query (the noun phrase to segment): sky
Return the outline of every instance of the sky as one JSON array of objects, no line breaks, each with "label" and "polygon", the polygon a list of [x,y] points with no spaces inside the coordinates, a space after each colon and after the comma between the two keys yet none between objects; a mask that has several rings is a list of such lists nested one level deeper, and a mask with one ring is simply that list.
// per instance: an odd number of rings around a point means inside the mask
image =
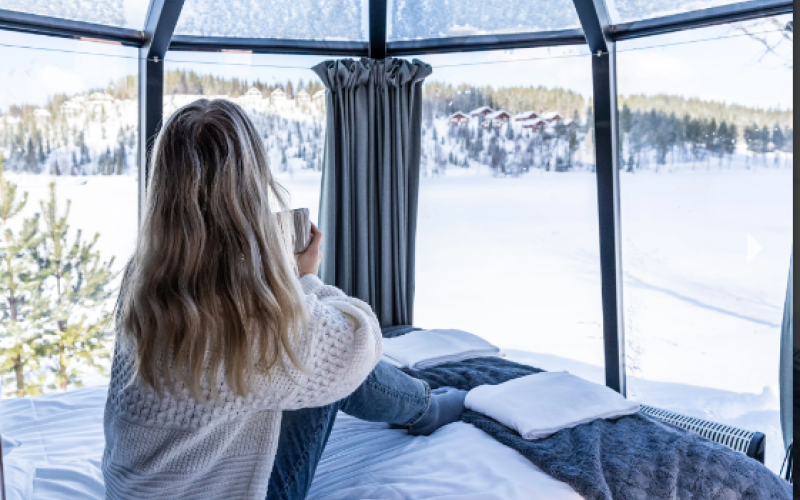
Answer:
[{"label": "sky", "polygon": [[[793,72],[785,64],[793,55],[789,44],[782,45],[783,57],[766,55],[760,44],[729,26],[719,26],[618,43],[618,78],[620,93],[624,95],[665,93],[765,108],[793,108]],[[0,111],[12,104],[44,104],[49,96],[57,92],[76,93],[103,86],[122,76],[136,73],[138,50],[125,47],[0,31]],[[571,89],[590,98],[592,91],[590,56],[586,47],[541,48],[477,53],[426,55],[419,58],[435,66],[432,79],[458,84],[462,82],[499,87],[517,85],[538,85]],[[174,52],[167,55],[167,69],[185,68],[225,76],[276,82],[316,78],[309,68],[326,57]],[[782,22],[792,18],[783,15]]]}]

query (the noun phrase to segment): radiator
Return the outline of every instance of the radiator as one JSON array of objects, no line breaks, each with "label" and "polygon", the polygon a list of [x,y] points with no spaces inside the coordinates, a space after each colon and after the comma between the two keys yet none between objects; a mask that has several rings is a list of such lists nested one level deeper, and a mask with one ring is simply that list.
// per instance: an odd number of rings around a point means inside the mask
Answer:
[{"label": "radiator", "polygon": [[764,463],[766,444],[766,437],[763,433],[744,430],[731,426],[721,424],[694,417],[690,417],[677,413],[644,405],[641,405],[640,412],[660,420],[677,426],[700,435],[710,440],[726,446]]}]

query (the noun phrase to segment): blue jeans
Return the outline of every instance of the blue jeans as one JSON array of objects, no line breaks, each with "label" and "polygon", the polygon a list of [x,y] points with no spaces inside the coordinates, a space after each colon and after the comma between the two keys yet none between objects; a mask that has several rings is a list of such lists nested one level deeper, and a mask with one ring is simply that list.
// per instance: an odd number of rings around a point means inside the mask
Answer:
[{"label": "blue jeans", "polygon": [[348,397],[329,406],[283,412],[278,448],[268,487],[266,500],[301,500],[305,499],[334,424],[337,412],[342,411],[359,419],[374,422],[384,422],[400,425],[410,425],[416,422],[428,408],[431,390],[426,382],[411,377],[389,364],[381,361],[360,387]]}]

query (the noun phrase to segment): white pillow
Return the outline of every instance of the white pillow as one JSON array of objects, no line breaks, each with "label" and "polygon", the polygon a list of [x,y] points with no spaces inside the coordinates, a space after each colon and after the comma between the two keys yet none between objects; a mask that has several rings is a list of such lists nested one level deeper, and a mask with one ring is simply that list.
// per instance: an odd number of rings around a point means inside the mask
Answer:
[{"label": "white pillow", "polygon": [[0,437],[2,441],[2,456],[4,457],[10,453],[13,449],[20,446],[20,442],[9,437],[3,434]]},{"label": "white pillow", "polygon": [[11,456],[3,459],[3,477],[5,485],[6,500],[31,500],[33,493],[33,481],[35,473],[35,466],[30,460],[19,457]]},{"label": "white pillow", "polygon": [[533,440],[549,436],[563,429],[570,428],[600,419],[613,419],[639,412],[639,404],[629,400],[607,387],[581,379],[566,372],[546,372],[518,378],[498,385],[485,385],[477,387],[468,393],[465,403],[467,408],[487,416],[518,432],[524,439]]},{"label": "white pillow", "polygon": [[480,357],[495,357],[499,355],[500,349],[487,341],[476,335],[464,331],[451,329],[452,330],[425,330],[415,331],[396,338],[384,339],[384,358],[390,358],[396,365],[418,369],[428,368],[449,362],[455,362]]}]

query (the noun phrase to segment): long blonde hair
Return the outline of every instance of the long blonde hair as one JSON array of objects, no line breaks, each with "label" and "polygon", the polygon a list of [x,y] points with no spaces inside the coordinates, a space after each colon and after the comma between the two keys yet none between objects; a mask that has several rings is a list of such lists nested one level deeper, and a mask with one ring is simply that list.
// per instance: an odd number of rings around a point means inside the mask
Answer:
[{"label": "long blonde hair", "polygon": [[211,394],[216,394],[215,376],[223,368],[225,381],[234,393],[243,396],[249,394],[253,374],[266,374],[287,355],[292,363],[301,366],[290,345],[291,336],[305,327],[306,311],[293,260],[273,209],[286,209],[286,193],[270,173],[265,147],[253,123],[238,105],[222,100],[199,100],[176,111],[164,126],[154,145],[146,205],[134,255],[126,270],[120,305],[119,334],[134,352],[135,375],[161,395],[163,390],[177,394],[185,386],[195,398],[204,399],[203,380],[211,387]]}]

